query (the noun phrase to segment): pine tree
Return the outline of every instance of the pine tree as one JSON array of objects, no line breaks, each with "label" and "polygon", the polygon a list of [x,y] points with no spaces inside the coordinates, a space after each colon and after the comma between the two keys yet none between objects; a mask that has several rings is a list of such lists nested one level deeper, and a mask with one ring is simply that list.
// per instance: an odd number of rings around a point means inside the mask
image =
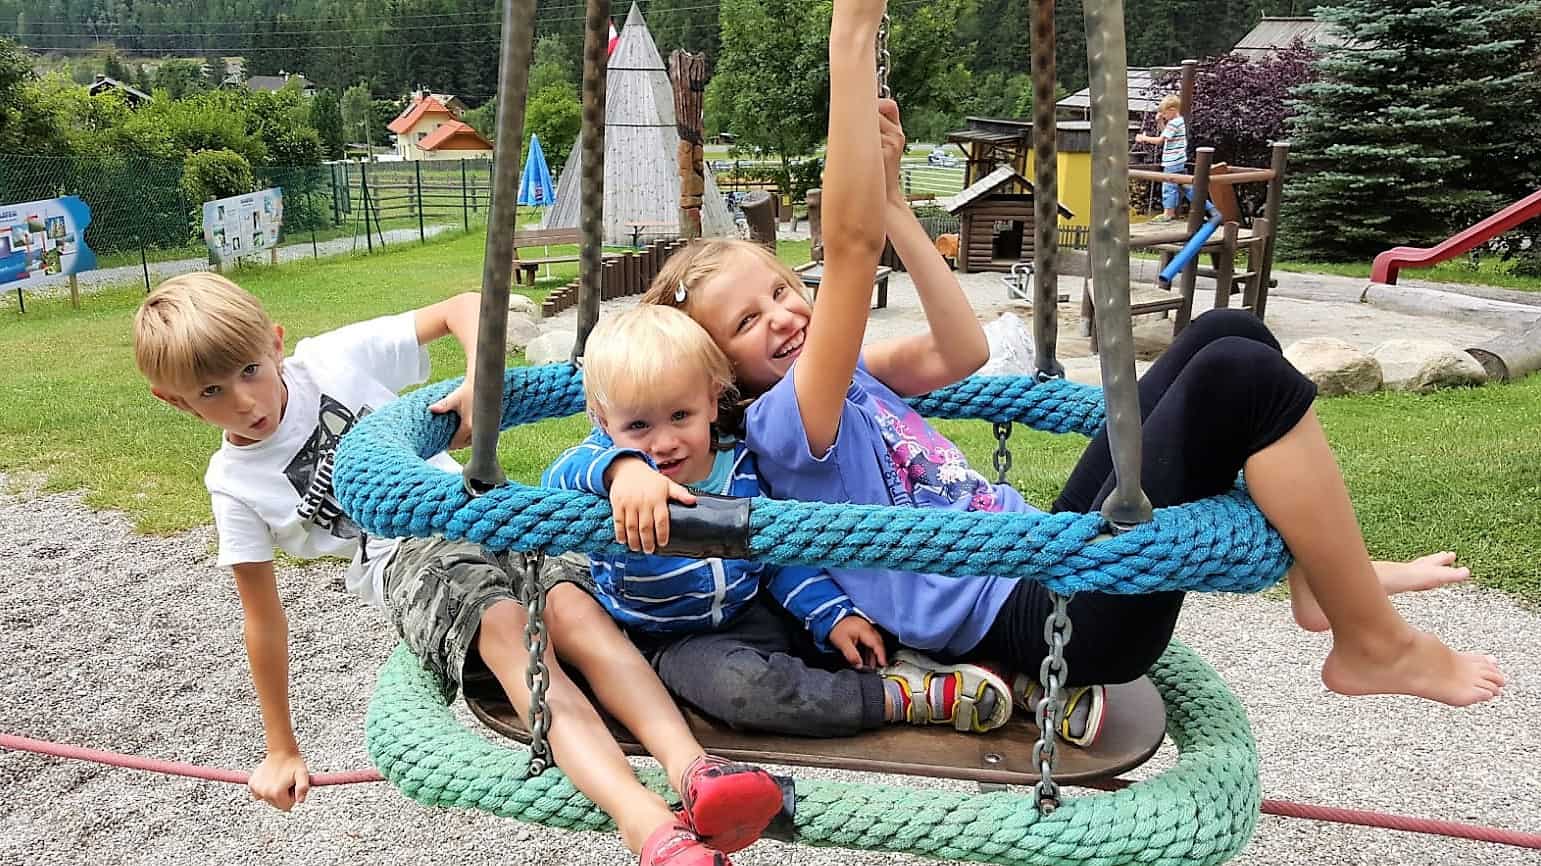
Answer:
[{"label": "pine tree", "polygon": [[339,99],[336,92],[328,88],[318,91],[310,101],[309,110],[310,123],[316,130],[321,140],[324,159],[341,159],[344,155],[344,133],[343,116]]},{"label": "pine tree", "polygon": [[1501,188],[1515,183],[1511,153],[1532,154],[1527,170],[1534,173],[1537,77],[1535,20],[1541,16],[1541,3],[1531,0],[1497,3],[1480,0],[1344,0],[1341,5],[1316,10],[1346,37],[1347,46],[1330,49],[1318,63],[1320,80],[1297,90],[1301,112],[1291,125],[1294,146],[1281,240],[1293,254],[1330,260],[1364,259],[1399,243],[1428,244],[1492,211],[1502,200]]}]

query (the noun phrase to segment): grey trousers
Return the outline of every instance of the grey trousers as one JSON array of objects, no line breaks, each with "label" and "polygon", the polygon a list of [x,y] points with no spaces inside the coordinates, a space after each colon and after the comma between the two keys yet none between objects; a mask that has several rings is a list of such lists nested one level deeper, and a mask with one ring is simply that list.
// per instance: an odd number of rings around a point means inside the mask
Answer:
[{"label": "grey trousers", "polygon": [[663,683],[680,700],[736,729],[812,737],[849,736],[884,725],[884,694],[881,677],[875,672],[853,670],[839,654],[820,652],[807,629],[762,594],[749,608],[716,632],[666,638],[632,631],[631,638],[656,669]]}]

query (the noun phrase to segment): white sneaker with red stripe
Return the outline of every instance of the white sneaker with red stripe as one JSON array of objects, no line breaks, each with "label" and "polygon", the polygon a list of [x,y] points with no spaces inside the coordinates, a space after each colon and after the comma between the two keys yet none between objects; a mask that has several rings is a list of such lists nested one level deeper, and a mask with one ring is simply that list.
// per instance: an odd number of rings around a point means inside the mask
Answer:
[{"label": "white sneaker with red stripe", "polygon": [[1004,679],[983,667],[971,664],[944,664],[912,650],[900,650],[890,665],[880,670],[896,717],[912,724],[951,724],[957,731],[982,733],[1001,727],[1010,719],[1012,708],[1011,693]]}]

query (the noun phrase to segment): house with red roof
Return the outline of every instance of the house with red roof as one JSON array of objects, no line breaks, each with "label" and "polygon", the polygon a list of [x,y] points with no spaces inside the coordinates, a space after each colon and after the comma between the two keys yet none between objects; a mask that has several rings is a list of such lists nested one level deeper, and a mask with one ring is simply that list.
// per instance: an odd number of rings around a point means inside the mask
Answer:
[{"label": "house with red roof", "polygon": [[407,109],[388,125],[389,132],[395,133],[398,153],[403,160],[431,160],[491,158],[494,146],[472,127],[459,119],[458,100],[428,93],[416,93]]}]

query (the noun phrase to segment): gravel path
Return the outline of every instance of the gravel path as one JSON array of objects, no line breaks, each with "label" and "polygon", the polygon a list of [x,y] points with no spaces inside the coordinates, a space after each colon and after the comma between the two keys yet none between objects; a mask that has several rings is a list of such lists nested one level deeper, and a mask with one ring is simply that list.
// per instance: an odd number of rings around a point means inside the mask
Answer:
[{"label": "gravel path", "polygon": [[[4,600],[0,612],[0,731],[161,757],[247,769],[260,758],[260,727],[242,655],[239,609],[227,575],[214,568],[207,528],[168,537],[140,537],[120,514],[91,511],[74,494],[44,495],[1,476],[0,524],[7,527]],[[1500,655],[1513,680],[1509,694],[1486,707],[1456,712],[1401,698],[1347,700],[1324,692],[1315,676],[1325,641],[1291,627],[1285,604],[1263,598],[1207,597],[1190,601],[1179,632],[1224,674],[1249,708],[1263,755],[1263,787],[1270,796],[1496,824],[1516,829],[1541,830],[1541,758],[1536,719],[1541,716],[1541,617],[1498,595],[1463,589],[1441,591],[1400,603],[1411,620]],[[0,864],[159,864],[194,862],[285,864],[615,864],[632,862],[613,837],[546,830],[474,813],[427,810],[380,784],[317,790],[302,808],[289,816],[252,804],[244,789],[12,753],[0,755]],[[361,726],[374,672],[392,645],[386,624],[342,591],[340,563],[281,569],[283,599],[291,612],[295,703],[302,738],[318,772],[365,765]],[[1331,864],[1541,864],[1541,853],[1364,829],[1267,818],[1238,863],[1252,866],[1327,866]],[[914,858],[761,844],[734,858],[740,866],[922,863]],[[952,784],[892,778],[895,784],[962,788]],[[806,777],[853,778],[854,774],[804,770]]]}]

